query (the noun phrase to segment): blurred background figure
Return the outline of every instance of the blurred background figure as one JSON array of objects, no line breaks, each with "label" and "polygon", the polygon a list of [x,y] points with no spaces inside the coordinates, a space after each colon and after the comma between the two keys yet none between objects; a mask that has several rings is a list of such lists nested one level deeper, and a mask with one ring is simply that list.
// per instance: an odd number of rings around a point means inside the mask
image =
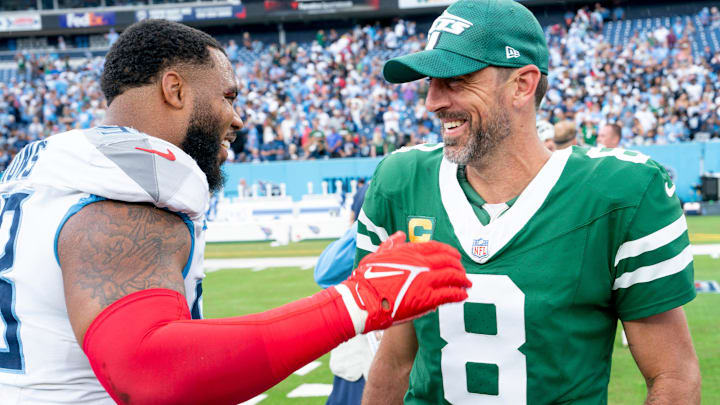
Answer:
[{"label": "blurred background figure", "polygon": [[556,146],[554,140],[555,133],[554,128],[552,124],[545,120],[539,120],[536,125],[539,138],[543,141],[544,145],[551,151],[556,151]]},{"label": "blurred background figure", "polygon": [[622,131],[621,127],[616,124],[608,124],[602,127],[598,133],[597,143],[607,148],[614,148],[618,147],[621,141],[622,137]]},{"label": "blurred background figure", "polygon": [[559,150],[578,144],[577,139],[577,131],[576,126],[574,122],[569,120],[564,120],[559,122],[554,125],[554,137],[553,139],[556,149]]}]

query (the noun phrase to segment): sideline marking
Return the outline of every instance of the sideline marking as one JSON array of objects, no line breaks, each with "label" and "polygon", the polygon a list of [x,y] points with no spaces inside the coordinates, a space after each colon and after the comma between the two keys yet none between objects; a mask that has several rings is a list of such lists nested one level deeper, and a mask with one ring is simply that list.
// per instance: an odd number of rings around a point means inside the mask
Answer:
[{"label": "sideline marking", "polygon": [[332,384],[302,384],[293,390],[289,393],[287,395],[288,398],[310,397],[325,397],[329,396],[332,391]]},{"label": "sideline marking", "polygon": [[322,363],[318,361],[314,361],[307,364],[294,372],[293,374],[301,376],[304,376],[311,372],[320,366],[321,366]]}]

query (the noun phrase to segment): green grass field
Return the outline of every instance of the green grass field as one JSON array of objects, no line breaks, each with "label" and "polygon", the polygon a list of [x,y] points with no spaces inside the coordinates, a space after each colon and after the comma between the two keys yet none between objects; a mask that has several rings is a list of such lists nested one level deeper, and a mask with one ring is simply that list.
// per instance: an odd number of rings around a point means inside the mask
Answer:
[{"label": "green grass field", "polygon": [[292,243],[286,246],[272,247],[269,242],[250,242],[228,243],[214,243],[206,245],[205,258],[247,258],[280,257],[318,256],[323,250],[333,240],[310,240]]},{"label": "green grass field", "polygon": [[[233,269],[209,273],[204,285],[204,307],[206,317],[211,318],[230,316],[257,312],[275,307],[316,292],[320,289],[313,281],[312,271],[291,267],[252,271],[248,269]],[[718,323],[720,319],[720,294],[699,294],[697,298],[685,307],[696,350],[699,358],[703,380],[702,395],[704,404],[720,404],[720,348],[718,337]],[[646,392],[645,384],[627,348],[622,347],[618,331],[613,358],[609,398],[609,405],[641,404],[644,400]],[[317,256],[330,241],[309,241],[292,244],[284,247],[271,247],[268,243],[214,244],[207,247],[206,254],[207,258],[224,258],[233,257],[244,258],[267,257]],[[328,355],[321,357],[322,365],[305,376],[292,375],[266,393],[267,397],[258,405],[320,405],[325,403],[326,397],[304,398],[286,398],[287,394],[300,385],[306,383],[332,384],[332,377],[328,367]],[[720,217],[688,217],[691,242],[696,243],[720,243]],[[720,259],[714,259],[709,256],[695,256],[695,279],[720,281]]]},{"label": "green grass field", "polygon": [[687,216],[690,240],[692,244],[711,243],[720,243],[720,216]]}]

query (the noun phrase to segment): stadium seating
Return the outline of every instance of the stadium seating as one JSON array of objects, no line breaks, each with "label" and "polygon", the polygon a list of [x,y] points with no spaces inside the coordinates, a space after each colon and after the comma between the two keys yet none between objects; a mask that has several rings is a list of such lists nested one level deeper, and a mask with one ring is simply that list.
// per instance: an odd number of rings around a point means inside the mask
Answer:
[{"label": "stadium seating", "polygon": [[[279,65],[275,62],[288,48],[277,45],[277,34],[257,33],[262,42],[253,37],[249,47],[243,47],[244,33],[226,34],[219,37],[225,45],[232,40],[239,45],[232,55],[243,90],[236,105],[247,130],[233,146],[231,161],[256,163],[267,159],[261,152],[287,117],[292,125],[283,128],[285,159],[327,158],[326,154],[315,154],[316,143],[310,132],[328,140],[342,129],[352,133],[352,147],[332,156],[379,156],[402,146],[437,140],[441,129],[431,114],[425,115],[422,101],[423,83],[395,86],[387,84],[381,77],[382,62],[424,46],[420,37],[407,35],[390,48],[388,40],[393,27],[376,26],[350,27],[344,32],[330,31],[323,47],[313,41],[315,31],[309,30],[288,33],[287,37],[302,42],[288,44],[304,51],[306,59]],[[556,66],[551,66],[549,95],[539,113],[539,118],[548,120],[573,119],[584,132],[596,133],[607,121],[623,125],[624,146],[671,143],[702,139],[720,138],[720,128],[710,118],[720,121],[717,109],[720,98],[720,24],[704,22],[700,13],[673,16],[659,6],[645,10],[649,16],[606,22],[599,32],[581,17],[588,12],[581,10],[568,28],[560,20],[546,28],[551,45],[561,55],[560,64],[568,60],[576,78],[568,82],[558,78]],[[102,54],[108,41],[101,35],[93,35],[87,43],[95,48],[75,48],[49,53],[1,53],[0,57],[16,57],[14,62],[0,62],[0,91],[4,99],[14,93],[14,104],[0,103],[0,170],[25,142],[73,128],[96,125],[104,116],[98,81],[102,65]],[[678,41],[688,41],[692,54],[693,71],[701,86],[709,85],[713,92],[706,101],[691,100],[690,108],[677,110],[673,105],[686,91],[686,77],[680,77],[681,88],[663,96],[668,99],[664,112],[652,104],[649,77],[615,77],[625,81],[632,79],[632,88],[622,89],[622,108],[614,112],[608,86],[592,94],[588,89],[601,67],[594,54],[605,44],[620,48],[609,60],[614,61],[623,49],[642,47],[652,40],[654,31],[661,27],[673,30],[676,24],[695,27],[686,39],[679,35]],[[655,115],[653,128],[641,128],[633,125],[632,117],[645,107]],[[391,133],[383,111],[390,104],[398,114],[398,133]],[[679,116],[679,132],[667,136],[664,125],[673,113]],[[350,76],[359,87],[354,94],[345,95],[341,90]],[[570,52],[565,41],[574,37],[583,48],[581,54]],[[40,117],[43,131],[29,131],[33,114]],[[55,99],[39,96],[46,91],[56,87],[60,106],[54,105]],[[327,118],[340,109],[340,121],[331,126]],[[360,113],[353,116],[350,103],[360,99]],[[659,76],[678,75],[672,63]],[[353,75],[339,67],[343,62],[359,70]],[[560,37],[552,37],[550,26],[560,27]],[[66,72],[63,59],[70,56],[70,72]],[[631,117],[623,121],[620,112],[629,111]],[[670,59],[678,51],[668,48]],[[369,146],[362,148],[362,138],[367,139]],[[713,55],[717,63],[707,65]],[[599,111],[592,110],[595,104],[601,105]],[[269,77],[274,68],[278,77]],[[377,127],[379,137],[372,139]],[[315,71],[307,70],[309,64]]]}]

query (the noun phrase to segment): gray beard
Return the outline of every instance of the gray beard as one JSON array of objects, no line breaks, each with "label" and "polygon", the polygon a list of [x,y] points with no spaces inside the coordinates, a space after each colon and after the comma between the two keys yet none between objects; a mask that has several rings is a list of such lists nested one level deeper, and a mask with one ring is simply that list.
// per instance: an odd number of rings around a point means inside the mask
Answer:
[{"label": "gray beard", "polygon": [[[509,117],[507,111],[502,109],[498,109],[492,112],[491,117],[483,129],[483,122],[479,121],[477,127],[470,121],[470,135],[465,145],[456,150],[449,150],[444,147],[444,156],[448,161],[461,165],[484,165],[503,140],[509,136],[511,131]],[[446,146],[455,146],[459,143],[457,138],[450,138],[443,136],[443,140]]]}]

